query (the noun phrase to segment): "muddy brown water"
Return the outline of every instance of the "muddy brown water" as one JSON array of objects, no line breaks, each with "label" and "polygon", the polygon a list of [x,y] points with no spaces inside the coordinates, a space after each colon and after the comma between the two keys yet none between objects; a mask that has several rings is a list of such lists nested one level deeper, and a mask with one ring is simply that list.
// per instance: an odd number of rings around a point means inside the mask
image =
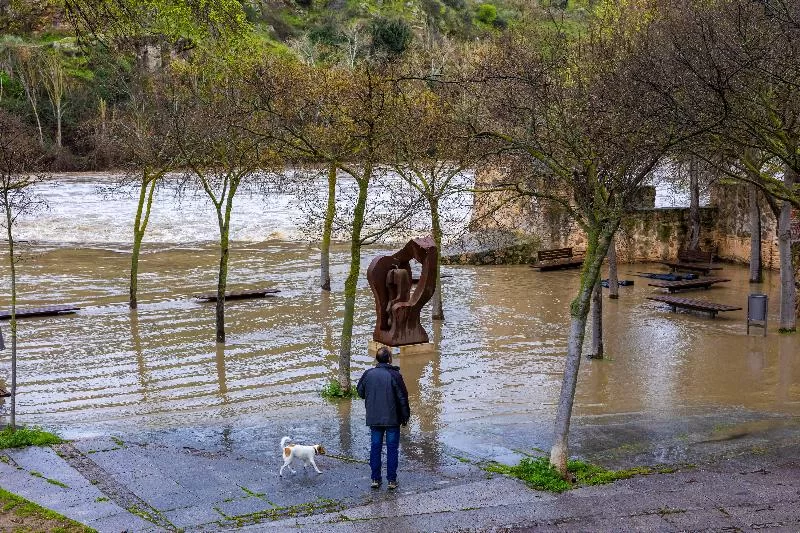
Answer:
[{"label": "muddy brown water", "polygon": [[[214,290],[216,277],[215,230],[199,199],[157,202],[140,265],[138,312],[127,308],[128,236],[134,206],[130,198],[106,197],[98,192],[102,183],[81,177],[49,183],[41,190],[52,209],[20,225],[24,256],[19,268],[20,307],[74,303],[84,308],[75,315],[26,319],[19,321],[19,369],[18,420],[54,428],[68,436],[195,427],[326,424],[339,433],[364,420],[361,402],[328,403],[318,393],[335,372],[343,310],[342,292],[349,254],[346,244],[333,246],[333,293],[318,290],[318,249],[302,242],[291,220],[291,202],[282,201],[265,210],[263,202],[245,199],[235,212],[229,289],[280,288],[278,297],[228,303],[226,344],[218,347],[214,341],[214,306],[191,300],[191,295]],[[660,292],[633,274],[640,271],[666,271],[658,264],[621,265],[620,278],[635,280],[635,286],[621,288],[619,301],[604,299],[606,360],[582,360],[575,404],[576,420],[609,417],[668,421],[695,414],[736,411],[791,418],[800,415],[800,336],[777,334],[778,273],[767,273],[764,285],[749,285],[745,267],[727,264],[721,273],[732,281],[684,295],[745,307],[749,291],[770,294],[770,331],[766,338],[757,330],[745,335],[745,310],[720,314],[715,320],[699,313],[671,312],[666,305],[646,300],[647,295]],[[577,290],[578,271],[537,272],[525,266],[444,267],[445,323],[424,322],[437,347],[432,354],[396,358],[409,386],[413,415],[409,431],[418,438],[460,445],[467,440],[502,441],[503,430],[523,423],[535,426],[542,443],[547,441],[559,393],[565,352],[569,303]],[[373,362],[366,349],[373,325],[374,302],[362,274],[368,262],[387,247],[364,250],[356,311],[352,374],[355,381]],[[0,267],[0,307],[8,306],[9,280],[5,262]],[[0,382],[9,377],[10,355],[0,351]],[[0,416],[7,416],[8,404],[0,398]]]},{"label": "muddy brown water", "polygon": [[[193,301],[189,296],[213,288],[216,252],[212,244],[189,247],[150,246],[141,261],[140,310],[132,312],[125,306],[128,253],[104,249],[55,247],[29,249],[20,268],[20,307],[72,302],[85,308],[77,314],[19,321],[19,417],[28,423],[59,426],[73,434],[111,428],[187,426],[275,418],[303,406],[332,413],[339,409],[318,396],[335,368],[342,317],[346,248],[340,245],[334,253],[334,290],[330,295],[315,289],[317,252],[312,247],[284,242],[233,246],[230,288],[280,287],[278,297],[228,303],[226,346],[214,344],[214,306]],[[440,325],[425,324],[438,346],[434,354],[396,358],[407,380],[415,413],[414,427],[422,431],[481,420],[522,419],[551,420],[557,400],[566,345],[568,306],[578,284],[578,271],[536,272],[524,266],[445,267],[446,321]],[[737,407],[758,411],[796,415],[800,410],[798,337],[777,334],[775,274],[757,289],[769,288],[772,326],[766,338],[757,330],[745,335],[744,311],[720,314],[716,319],[688,312],[671,313],[667,306],[644,299],[657,291],[632,273],[661,268],[657,265],[624,265],[620,277],[635,280],[635,287],[622,287],[619,301],[605,300],[606,361],[583,360],[575,406],[576,416],[646,412],[657,418],[705,409]],[[372,329],[373,301],[362,277],[358,297],[353,363],[354,380],[373,362],[365,350]],[[733,280],[705,291],[690,291],[686,295],[745,307],[750,286],[744,267],[726,264],[723,273]],[[0,360],[2,376],[9,374],[8,349]],[[377,251],[366,252],[363,264]]]}]

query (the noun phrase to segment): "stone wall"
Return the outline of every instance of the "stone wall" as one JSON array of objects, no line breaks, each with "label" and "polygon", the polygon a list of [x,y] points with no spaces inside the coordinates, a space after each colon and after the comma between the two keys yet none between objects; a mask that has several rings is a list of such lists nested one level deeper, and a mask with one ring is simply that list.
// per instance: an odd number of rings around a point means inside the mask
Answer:
[{"label": "stone wall", "polygon": [[[518,262],[526,251],[530,250],[532,262],[538,249],[549,249],[569,246],[579,250],[586,248],[586,236],[563,208],[551,202],[530,198],[519,198],[509,193],[505,196],[494,195],[476,199],[471,228],[475,233],[489,231],[495,234],[504,231],[516,237],[496,249],[515,247],[512,253],[489,257],[481,249],[481,254],[473,263],[498,263],[506,255]],[[655,189],[644,186],[639,208],[626,215],[617,237],[617,249],[619,260],[624,262],[653,261],[675,258],[679,249],[685,245],[690,222],[688,208],[654,208]],[[701,249],[713,251],[719,259],[748,264],[750,252],[749,204],[747,187],[742,184],[720,183],[711,189],[709,207],[701,208]],[[765,269],[777,269],[779,265],[775,215],[762,196],[761,201],[762,227],[762,258]],[[496,169],[484,169],[476,172],[476,183],[483,186],[505,181],[503,171]],[[795,239],[800,248],[800,216],[795,212]],[[455,256],[450,256],[454,262],[459,262]]]},{"label": "stone wall", "polygon": [[[748,187],[743,184],[720,184],[713,187],[710,192],[710,201],[718,209],[718,215],[715,220],[713,238],[717,246],[716,253],[723,260],[748,264],[750,256],[750,229],[749,200]],[[779,255],[777,239],[777,221],[768,203],[764,200],[763,195],[759,195],[760,200],[761,220],[762,262],[765,269],[779,269]]]}]

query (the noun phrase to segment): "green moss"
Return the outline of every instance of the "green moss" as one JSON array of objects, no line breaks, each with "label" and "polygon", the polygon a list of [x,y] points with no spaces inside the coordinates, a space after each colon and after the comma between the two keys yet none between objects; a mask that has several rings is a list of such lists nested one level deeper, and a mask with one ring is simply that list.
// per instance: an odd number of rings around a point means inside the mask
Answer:
[{"label": "green moss", "polygon": [[324,386],[321,392],[321,396],[329,400],[344,398],[357,398],[359,397],[355,386],[351,386],[350,391],[344,391],[338,381],[333,380]]},{"label": "green moss", "polygon": [[63,488],[69,488],[69,486],[57,480],[45,477],[44,475],[37,471],[30,470],[29,473],[31,476],[36,477],[43,479],[49,483]]},{"label": "green moss", "polygon": [[[307,516],[317,513],[323,513],[336,512],[342,510],[342,505],[339,501],[324,498],[320,498],[315,501],[286,507],[277,507],[243,515],[227,515],[217,507],[213,507],[225,520],[235,522],[237,527],[259,523],[265,521],[273,521],[289,517]],[[227,524],[220,522],[220,525],[224,526]]]},{"label": "green moss", "polygon": [[496,463],[491,463],[483,467],[487,471],[515,477],[524,481],[534,489],[560,493],[581,485],[596,485],[605,484],[639,475],[645,475],[653,473],[653,469],[646,467],[639,467],[623,470],[608,470],[602,467],[576,460],[568,460],[568,471],[575,478],[575,483],[565,480],[550,464],[548,458],[544,457],[536,458],[523,458],[517,465],[509,466]]},{"label": "green moss", "polygon": [[63,441],[60,437],[52,433],[45,431],[38,427],[27,428],[27,427],[18,428],[14,431],[11,427],[7,427],[0,432],[0,449],[9,448],[17,448],[29,446],[45,446],[62,443]]},{"label": "green moss", "polygon": [[20,528],[13,531],[32,531],[30,523],[39,530],[46,527],[46,530],[67,532],[96,533],[94,529],[89,528],[71,520],[51,510],[44,508],[13,493],[0,489],[0,509],[4,514],[9,513],[21,518]]}]

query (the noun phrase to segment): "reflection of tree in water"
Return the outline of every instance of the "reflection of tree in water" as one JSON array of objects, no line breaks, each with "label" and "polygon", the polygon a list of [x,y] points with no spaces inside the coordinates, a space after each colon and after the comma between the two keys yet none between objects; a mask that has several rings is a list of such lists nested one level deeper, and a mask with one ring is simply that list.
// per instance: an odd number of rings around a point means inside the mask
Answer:
[{"label": "reflection of tree in water", "polygon": [[218,391],[224,405],[230,401],[227,394],[226,367],[225,364],[225,343],[216,343],[216,355],[215,353],[218,383]]},{"label": "reflection of tree in water", "polygon": [[777,366],[778,380],[776,394],[776,399],[782,406],[795,399],[790,397],[793,384],[793,376],[794,362],[796,353],[794,347],[795,343],[792,337],[788,335],[779,335],[778,342],[778,359]]},{"label": "reflection of tree in water", "polygon": [[322,325],[323,331],[323,340],[322,347],[324,355],[329,364],[329,369],[331,374],[335,373],[337,369],[336,365],[338,355],[335,350],[333,338],[333,323],[335,316],[331,311],[332,303],[331,301],[332,297],[330,291],[321,291],[320,297],[319,314],[319,318],[318,323]]},{"label": "reflection of tree in water", "polygon": [[408,356],[396,356],[393,363],[399,366],[408,390],[412,417],[410,422],[411,432],[401,431],[401,441],[404,455],[435,468],[439,462],[442,451],[439,436],[442,405],[441,384],[441,339],[442,321],[433,321],[433,337],[434,349],[431,353]]},{"label": "reflection of tree in water", "polygon": [[136,355],[139,383],[142,395],[142,400],[145,402],[149,401],[148,396],[149,387],[152,378],[145,362],[140,335],[137,309],[130,309],[129,318],[130,316],[130,326],[132,345],[134,351]]}]

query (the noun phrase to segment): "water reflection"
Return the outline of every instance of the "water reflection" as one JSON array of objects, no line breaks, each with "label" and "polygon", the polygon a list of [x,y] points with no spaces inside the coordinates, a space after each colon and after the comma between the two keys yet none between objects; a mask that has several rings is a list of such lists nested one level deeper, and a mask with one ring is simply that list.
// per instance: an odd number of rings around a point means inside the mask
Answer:
[{"label": "water reflection", "polygon": [[[217,258],[214,245],[148,247],[141,263],[140,309],[130,312],[125,301],[129,254],[96,248],[33,248],[20,283],[20,307],[77,302],[86,308],[74,316],[32,319],[22,322],[20,374],[26,376],[17,404],[26,423],[69,427],[71,435],[103,425],[164,427],[280,420],[297,411],[330,412],[340,426],[342,451],[349,449],[362,424],[360,407],[326,404],[318,395],[336,365],[343,301],[341,297],[349,252],[345,245],[334,246],[332,261],[333,293],[318,289],[318,252],[306,245],[274,242],[232,245],[229,285],[239,288],[274,287],[282,289],[276,298],[231,302],[227,309],[229,343],[212,348],[214,308],[191,300],[188,296],[214,284]],[[431,354],[397,358],[410,392],[413,413],[406,452],[434,458],[455,432],[467,432],[471,424],[526,420],[549,426],[558,396],[565,352],[569,302],[578,284],[578,272],[535,272],[527,267],[443,267],[452,277],[444,279],[446,323],[424,320],[436,348]],[[725,407],[800,414],[800,391],[793,383],[800,336],[770,334],[745,338],[744,311],[709,318],[691,313],[676,313],[645,298],[655,290],[633,277],[637,271],[660,268],[654,265],[621,265],[620,276],[638,282],[621,290],[621,299],[605,306],[606,361],[583,361],[574,409],[577,416],[639,412],[655,417]],[[351,368],[355,379],[375,362],[365,349],[374,325],[374,302],[363,277],[359,283]],[[725,264],[729,284],[689,296],[743,306],[750,290],[746,268]],[[9,350],[0,353],[0,369],[9,367]],[[764,285],[776,302],[777,279]],[[7,272],[0,270],[0,287],[7,281]],[[381,251],[368,250],[362,263]],[[777,324],[775,308],[769,322]]]},{"label": "water reflection", "polygon": [[227,386],[225,362],[225,344],[217,342],[216,345],[215,355],[217,374],[218,387],[219,395],[224,405],[230,401],[227,395]]}]

